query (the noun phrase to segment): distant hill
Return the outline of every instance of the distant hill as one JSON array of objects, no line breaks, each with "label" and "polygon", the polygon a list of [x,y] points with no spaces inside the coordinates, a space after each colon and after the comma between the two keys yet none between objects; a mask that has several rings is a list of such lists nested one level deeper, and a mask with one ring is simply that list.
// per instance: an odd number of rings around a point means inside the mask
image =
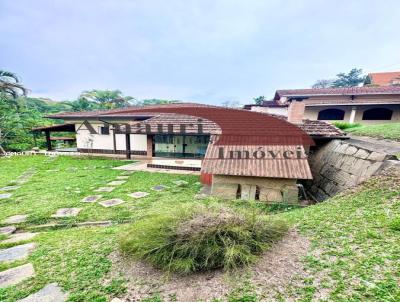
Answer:
[{"label": "distant hill", "polygon": [[70,103],[71,102],[60,102],[54,101],[50,99],[44,98],[36,98],[28,97],[23,100],[25,106],[31,109],[35,109],[44,114],[51,113],[55,113],[65,111],[73,111],[72,107]]}]

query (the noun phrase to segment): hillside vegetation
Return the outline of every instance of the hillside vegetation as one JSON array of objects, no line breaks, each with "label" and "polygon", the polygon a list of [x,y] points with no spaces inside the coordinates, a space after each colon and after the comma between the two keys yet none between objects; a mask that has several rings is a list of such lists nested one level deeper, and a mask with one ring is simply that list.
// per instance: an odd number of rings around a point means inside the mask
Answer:
[{"label": "hillside vegetation", "polygon": [[305,268],[311,272],[310,278],[304,281],[306,285],[302,291],[303,299],[307,300],[315,296],[324,297],[329,301],[400,301],[400,173],[394,172],[388,175],[371,179],[354,190],[345,192],[317,205],[279,215],[287,219],[312,241],[312,248],[305,260]]},{"label": "hillside vegetation", "polygon": [[382,139],[387,139],[396,141],[400,141],[400,123],[387,123],[389,124],[367,125],[361,125],[357,127],[351,128],[346,129],[345,131],[358,136],[365,136],[377,138]]}]

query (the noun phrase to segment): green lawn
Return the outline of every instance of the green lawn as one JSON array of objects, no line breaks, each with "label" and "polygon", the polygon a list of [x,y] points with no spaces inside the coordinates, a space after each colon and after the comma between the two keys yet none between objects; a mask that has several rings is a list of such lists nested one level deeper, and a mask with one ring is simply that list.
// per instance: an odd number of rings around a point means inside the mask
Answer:
[{"label": "green lawn", "polygon": [[[387,177],[380,179],[372,180],[351,194],[338,196],[320,204],[306,208],[286,207],[270,207],[247,202],[220,201],[231,207],[258,207],[289,222],[292,227],[296,227],[312,244],[307,256],[302,261],[309,275],[296,285],[284,284],[274,297],[270,297],[272,301],[285,301],[285,297],[291,297],[296,301],[314,301],[320,291],[326,291],[325,301],[400,301],[400,231],[393,227],[393,222],[400,218],[400,181],[398,177]],[[17,214],[29,214],[29,220],[22,228],[54,221],[50,216],[60,207],[83,207],[79,217],[64,222],[83,221],[112,220],[116,222],[139,219],[150,212],[174,206],[178,203],[207,203],[209,200],[195,200],[194,195],[198,190],[198,176],[137,172],[133,173],[127,182],[110,193],[103,193],[105,199],[116,197],[126,200],[125,204],[110,208],[103,208],[98,203],[86,204],[79,201],[84,197],[94,194],[93,189],[104,185],[124,172],[110,168],[126,163],[107,159],[83,159],[60,157],[48,164],[43,156],[21,157],[0,160],[0,187],[9,184],[30,167],[34,167],[38,172],[9,199],[0,200],[0,221],[9,216]],[[130,226],[121,223],[110,227],[94,227],[66,228],[44,231],[32,240],[39,245],[26,261],[0,264],[0,271],[28,262],[34,264],[36,276],[15,286],[0,290],[0,301],[16,301],[38,290],[48,283],[56,282],[70,293],[69,301],[105,302],[124,293],[126,282],[122,277],[110,277],[111,263],[107,256],[118,248],[118,236]],[[221,297],[221,301],[260,301],[257,285],[246,282],[236,284],[237,289],[228,297]],[[125,194],[135,191],[147,191],[152,193],[147,197],[135,201]],[[156,184],[165,184],[170,188],[162,192],[154,192],[149,189]],[[177,188],[171,181],[178,179],[187,180],[189,185]],[[12,245],[0,244],[1,249]],[[70,167],[76,167],[77,171],[71,171]],[[162,301],[155,298],[147,301]],[[56,172],[45,171],[60,169]]]},{"label": "green lawn", "polygon": [[[0,178],[0,188],[10,184],[27,169],[33,167],[38,171],[28,182],[15,192],[11,198],[0,202],[0,221],[9,216],[19,214],[29,214],[28,224],[41,224],[58,220],[50,217],[58,208],[69,208],[76,207],[83,208],[78,217],[65,220],[65,222],[110,220],[117,221],[132,219],[141,215],[145,209],[158,203],[163,204],[173,204],[177,202],[183,202],[187,200],[187,195],[195,192],[197,188],[192,184],[198,181],[198,177],[169,174],[136,172],[134,176],[130,177],[125,184],[117,187],[111,192],[93,192],[97,188],[106,186],[110,182],[116,179],[116,176],[123,175],[123,171],[111,169],[114,167],[128,163],[123,161],[104,159],[84,159],[61,157],[50,163],[45,163],[43,156],[23,156],[6,159],[1,159],[0,163],[2,171]],[[118,198],[129,201],[117,207],[105,208],[95,203],[82,203],[81,199],[91,195],[102,195],[103,199]],[[151,192],[150,196],[136,200],[126,195],[136,191],[144,191]],[[161,184],[169,186],[168,193],[151,191],[152,187]],[[184,179],[190,183],[187,187],[175,187],[171,181]]]},{"label": "green lawn", "polygon": [[400,141],[400,123],[390,123],[388,124],[368,125],[364,125],[357,127],[345,129],[345,131],[358,136],[366,136],[397,141]]}]

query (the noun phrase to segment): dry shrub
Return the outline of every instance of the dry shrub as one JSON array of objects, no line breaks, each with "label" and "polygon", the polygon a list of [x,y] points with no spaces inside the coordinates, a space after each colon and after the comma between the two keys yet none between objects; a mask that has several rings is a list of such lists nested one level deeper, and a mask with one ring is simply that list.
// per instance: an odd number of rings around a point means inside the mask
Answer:
[{"label": "dry shrub", "polygon": [[261,253],[267,249],[275,242],[280,239],[287,230],[286,224],[281,221],[272,220],[269,216],[264,215],[257,211],[242,210],[238,212],[228,208],[217,205],[182,207],[173,211],[166,211],[148,216],[133,224],[129,231],[121,235],[120,246],[123,252],[136,258],[148,261],[159,268],[169,271],[186,274],[192,272],[221,268],[228,270],[248,265],[254,262]]}]

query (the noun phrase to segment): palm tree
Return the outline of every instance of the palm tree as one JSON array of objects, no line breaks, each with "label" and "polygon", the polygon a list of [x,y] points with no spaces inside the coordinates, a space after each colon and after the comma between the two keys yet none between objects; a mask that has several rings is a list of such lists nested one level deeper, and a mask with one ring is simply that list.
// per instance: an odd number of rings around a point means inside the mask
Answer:
[{"label": "palm tree", "polygon": [[16,74],[13,73],[8,71],[0,70],[0,93],[3,93],[10,96],[14,99],[16,99],[22,92],[22,95],[26,95],[28,90],[20,83],[19,79]]},{"label": "palm tree", "polygon": [[97,90],[95,89],[90,91],[84,91],[80,96],[80,98],[85,98],[90,100],[98,104],[101,108],[106,109],[122,108],[130,106],[132,100],[136,100],[132,97],[128,96],[123,96],[121,90]]}]

